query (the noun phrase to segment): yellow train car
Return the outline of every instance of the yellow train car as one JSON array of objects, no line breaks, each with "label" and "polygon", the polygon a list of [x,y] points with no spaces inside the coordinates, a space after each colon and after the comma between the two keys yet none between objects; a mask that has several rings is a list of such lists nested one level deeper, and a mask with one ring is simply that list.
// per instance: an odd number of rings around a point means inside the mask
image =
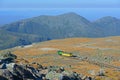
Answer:
[{"label": "yellow train car", "polygon": [[74,56],[72,55],[74,54],[61,51],[58,51],[57,53],[62,56],[70,57]]}]

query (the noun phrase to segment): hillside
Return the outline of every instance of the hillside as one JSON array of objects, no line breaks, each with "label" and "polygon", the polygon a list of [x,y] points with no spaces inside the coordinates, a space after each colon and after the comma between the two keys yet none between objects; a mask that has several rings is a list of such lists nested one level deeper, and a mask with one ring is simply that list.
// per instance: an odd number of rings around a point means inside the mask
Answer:
[{"label": "hillside", "polygon": [[56,16],[41,16],[25,20],[17,22],[3,26],[3,28],[2,29],[13,32],[24,33],[30,34],[34,34],[38,35],[39,34],[45,36],[47,36],[53,39],[55,38],[59,38],[74,37],[91,37],[97,35],[95,30],[96,30],[88,20],[74,13],[66,13],[68,14],[64,14]]},{"label": "hillside", "polygon": [[[20,37],[24,35],[23,34],[29,35],[33,35],[39,37],[39,40],[33,37],[34,40],[24,38],[26,42],[30,43],[43,41],[47,40],[56,39],[70,38],[75,37],[89,37],[93,38],[98,37],[115,36],[116,36],[120,35],[120,20],[116,18],[110,17],[105,17],[94,22],[90,22],[90,21],[81,16],[71,12],[71,13],[62,14],[57,16],[48,16],[44,15],[27,19],[16,22],[9,24],[7,24],[1,27],[0,30],[6,34],[10,34],[8,35],[11,36],[22,38]],[[0,49],[4,49],[12,46],[4,44],[7,43],[5,39],[5,42],[4,40],[4,36],[2,35],[0,35],[0,41],[4,41],[1,43],[1,45]],[[12,42],[14,46],[21,45],[18,43],[14,43],[15,41],[13,42]],[[7,39],[10,41],[12,37]],[[20,35],[15,35],[15,34],[19,34]],[[2,34],[1,31],[0,34]],[[13,32],[14,34],[14,35],[12,34]],[[15,44],[17,45],[14,45]]]},{"label": "hillside", "polygon": [[3,30],[0,30],[0,51],[2,49],[9,48],[21,45],[22,46],[30,44],[34,42],[38,42],[47,40],[47,39],[40,36],[35,35],[31,34],[30,34],[16,33]]},{"label": "hillside", "polygon": [[111,36],[120,35],[120,20],[114,17],[108,16],[101,18],[95,21],[94,24],[102,29],[102,30],[106,37],[107,36]]},{"label": "hillside", "polygon": [[[96,78],[96,80],[119,80],[120,78],[119,76],[120,72],[118,68],[120,68],[120,57],[119,59],[120,53],[120,38],[119,36],[117,37],[97,38],[70,38],[66,39],[54,40],[38,43],[26,46],[24,48],[16,47],[11,49],[13,52],[15,54],[21,59],[27,60],[32,63],[32,62],[36,62],[41,64],[44,66],[61,66],[65,67],[68,71],[73,71],[78,73]],[[79,59],[77,58],[64,57],[57,54],[57,51],[60,50],[71,53],[74,55],[79,57]],[[105,76],[101,77],[102,76],[96,76],[97,72],[103,67]],[[98,64],[94,64],[93,62],[97,62]],[[103,65],[99,64],[100,63],[104,63],[105,65],[101,64]],[[24,62],[25,61],[21,62],[24,63]]]}]

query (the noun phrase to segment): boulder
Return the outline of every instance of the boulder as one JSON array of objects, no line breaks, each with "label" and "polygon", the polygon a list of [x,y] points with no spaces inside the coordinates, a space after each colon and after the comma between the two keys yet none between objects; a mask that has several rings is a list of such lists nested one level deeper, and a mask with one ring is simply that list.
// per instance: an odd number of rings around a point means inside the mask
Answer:
[{"label": "boulder", "polygon": [[13,54],[11,53],[13,52],[8,51],[4,51],[0,53],[0,61],[1,59],[0,63],[9,63],[14,61],[15,58],[16,60],[17,56]]},{"label": "boulder", "polygon": [[6,69],[6,65],[7,64],[4,63],[0,64],[0,69]]},{"label": "boulder", "polygon": [[2,77],[7,79],[8,80],[14,80],[14,76],[13,75],[9,70],[5,69],[3,70],[2,71],[2,76],[1,74]]},{"label": "boulder", "polygon": [[63,75],[61,73],[57,73],[54,71],[50,71],[50,72],[46,74],[46,79],[51,80],[62,80]]},{"label": "boulder", "polygon": [[13,73],[17,75],[19,77],[23,79],[35,79],[35,78],[30,71],[26,70],[23,66],[19,65],[15,65],[15,67],[13,69],[14,72]]},{"label": "boulder", "polygon": [[105,70],[104,69],[100,69],[98,73],[97,72],[97,76],[105,76]]}]

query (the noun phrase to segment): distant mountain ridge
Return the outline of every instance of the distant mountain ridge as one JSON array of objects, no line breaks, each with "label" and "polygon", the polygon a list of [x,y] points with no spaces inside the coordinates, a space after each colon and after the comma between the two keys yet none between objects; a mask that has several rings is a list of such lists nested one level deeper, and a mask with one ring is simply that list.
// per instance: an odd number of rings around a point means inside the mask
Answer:
[{"label": "distant mountain ridge", "polygon": [[[53,39],[57,39],[73,37],[98,37],[115,36],[119,36],[120,34],[120,20],[116,18],[108,16],[106,17],[104,17],[93,22],[91,22],[83,17],[75,13],[71,12],[72,13],[67,13],[56,16],[47,16],[45,15],[31,18],[23,20],[9,24],[7,24],[1,27],[0,30],[1,28],[0,34],[3,33],[9,35],[9,37],[7,41],[12,45],[16,46],[19,45],[23,45],[22,42],[18,41],[17,43],[15,39],[15,43],[13,42],[9,42],[10,39],[11,41],[11,37],[10,36],[15,37],[16,37],[17,40],[22,40],[20,39],[22,38],[24,44],[28,44],[30,43],[43,41]],[[0,49],[7,48],[8,46],[12,47],[14,46],[6,45],[3,44],[7,43],[4,40],[3,35],[0,35],[1,38],[0,39],[1,44]],[[27,38],[25,37],[29,36],[29,38]],[[14,32],[14,36],[13,34]],[[26,34],[27,36],[25,36]],[[2,46],[4,45],[4,47]],[[17,35],[18,34],[20,35]]]},{"label": "distant mountain ridge", "polygon": [[95,21],[93,24],[94,24],[102,29],[104,35],[105,33],[105,36],[113,36],[120,35],[120,19],[114,18],[116,17],[106,16],[108,17],[104,17]]}]

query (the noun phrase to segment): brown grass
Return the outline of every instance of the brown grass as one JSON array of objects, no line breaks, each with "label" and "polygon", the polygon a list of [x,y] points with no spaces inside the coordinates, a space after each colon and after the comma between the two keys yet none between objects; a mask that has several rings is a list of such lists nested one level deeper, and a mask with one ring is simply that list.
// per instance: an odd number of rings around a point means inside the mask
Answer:
[{"label": "brown grass", "polygon": [[[72,59],[68,57],[63,57],[56,54],[57,50],[57,49],[61,50],[68,52],[72,52],[74,55],[91,56],[95,56],[97,52],[96,49],[99,48],[105,57],[106,56],[112,56],[116,58],[119,58],[120,56],[120,37],[110,37],[106,38],[92,38],[94,39],[88,38],[73,38],[57,40],[53,40],[40,43],[34,44],[33,47],[25,48],[19,48],[14,50],[14,54],[15,54],[20,58],[22,58],[29,61],[30,62],[37,62],[43,65],[44,66],[48,66],[53,65],[62,66],[66,67],[66,69],[80,73],[84,74],[85,75],[91,76],[88,71],[93,70],[97,73],[99,71],[100,67],[96,65],[91,64],[87,62],[78,60]],[[119,80],[119,76],[120,72],[110,68],[105,68],[106,74],[107,77],[113,80]],[[120,66],[120,62],[118,61],[114,61],[110,63],[111,65]],[[40,48],[52,48],[56,49],[56,50],[43,50]],[[101,77],[97,77],[98,79],[99,80],[100,78]],[[71,66],[71,67],[68,66],[72,65]]]}]

